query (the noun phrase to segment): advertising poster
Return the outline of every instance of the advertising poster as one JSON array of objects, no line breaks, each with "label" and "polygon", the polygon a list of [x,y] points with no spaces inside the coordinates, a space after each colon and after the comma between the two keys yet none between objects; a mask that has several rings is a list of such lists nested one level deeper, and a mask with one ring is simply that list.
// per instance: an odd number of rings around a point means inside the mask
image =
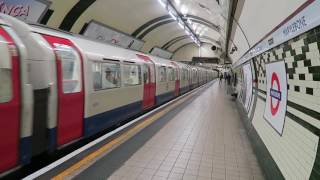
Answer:
[{"label": "advertising poster", "polygon": [[154,47],[154,49],[153,47],[150,53],[152,55],[160,57],[167,59],[171,59],[171,58],[173,55],[173,53],[162,49],[158,47]]},{"label": "advertising poster", "polygon": [[281,136],[283,131],[285,120],[287,105],[287,78],[285,66],[285,62],[283,61],[276,61],[278,62],[274,62],[267,64],[266,64],[267,92],[266,103],[265,108],[264,117],[269,124],[270,124]]},{"label": "advertising poster", "polygon": [[241,102],[244,102],[242,101],[243,93],[243,87],[242,89],[243,85],[243,72],[242,68],[239,68],[238,81],[238,83],[236,89],[237,87],[237,92],[239,92],[238,96],[238,100]]},{"label": "advertising poster", "polygon": [[245,108],[249,113],[249,109],[251,105],[252,93],[252,86],[253,88],[252,81],[252,72],[251,65],[249,62],[242,67],[243,69],[243,102]]},{"label": "advertising poster", "polygon": [[40,22],[43,16],[46,12],[51,3],[51,2],[44,0],[0,0],[0,12],[17,18],[24,21],[33,22]]},{"label": "advertising poster", "polygon": [[125,48],[133,49],[134,50],[138,50],[138,51],[143,47],[144,43],[142,40],[136,39],[126,34],[100,23],[95,21],[91,21],[86,28],[83,34],[83,35],[88,37],[94,39],[100,40],[105,42],[115,44]]}]

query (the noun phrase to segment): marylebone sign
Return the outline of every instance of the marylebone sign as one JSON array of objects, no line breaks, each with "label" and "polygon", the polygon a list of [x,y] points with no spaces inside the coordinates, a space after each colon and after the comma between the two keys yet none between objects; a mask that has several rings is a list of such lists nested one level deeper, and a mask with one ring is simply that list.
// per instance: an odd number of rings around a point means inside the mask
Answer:
[{"label": "marylebone sign", "polygon": [[267,36],[259,43],[251,49],[245,54],[237,61],[232,66],[237,66],[242,64],[254,57],[264,52],[285,42],[307,31],[320,25],[320,18],[319,14],[320,4],[320,0],[307,0],[302,7],[297,10],[296,14],[282,24],[270,34]]}]

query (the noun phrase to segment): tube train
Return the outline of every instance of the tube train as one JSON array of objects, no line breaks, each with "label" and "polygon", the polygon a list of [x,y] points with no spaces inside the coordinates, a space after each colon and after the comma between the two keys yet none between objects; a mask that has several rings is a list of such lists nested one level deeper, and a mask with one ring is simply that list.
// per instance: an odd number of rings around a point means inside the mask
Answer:
[{"label": "tube train", "polygon": [[216,78],[217,72],[172,61],[130,50],[87,39],[81,36],[55,30],[37,25],[30,25],[12,17],[0,14],[0,52],[1,56],[0,65],[0,173],[4,173],[10,170],[30,162],[32,157],[44,152],[53,152],[60,148],[73,143],[78,140],[89,137],[131,117],[174,98]]}]

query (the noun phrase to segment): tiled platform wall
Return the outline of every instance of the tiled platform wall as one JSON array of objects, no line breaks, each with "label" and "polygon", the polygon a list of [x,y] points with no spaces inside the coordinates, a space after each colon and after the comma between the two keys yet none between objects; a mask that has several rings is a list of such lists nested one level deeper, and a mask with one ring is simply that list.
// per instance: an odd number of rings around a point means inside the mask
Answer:
[{"label": "tiled platform wall", "polygon": [[[248,115],[250,123],[259,139],[264,145],[259,148],[267,149],[269,157],[285,179],[305,179],[320,180],[320,149],[319,145],[320,125],[320,26],[276,47],[252,59],[252,63],[255,67],[255,75],[257,75],[257,83],[254,88],[253,93],[256,98],[253,98],[253,113]],[[266,89],[266,75],[265,64],[269,62],[277,61],[285,59],[288,83],[288,93],[287,114],[285,120],[283,135],[281,136],[267,123],[263,116],[265,107]],[[269,174],[274,172],[268,171],[268,166],[265,172]],[[265,156],[260,158],[268,159]]]}]

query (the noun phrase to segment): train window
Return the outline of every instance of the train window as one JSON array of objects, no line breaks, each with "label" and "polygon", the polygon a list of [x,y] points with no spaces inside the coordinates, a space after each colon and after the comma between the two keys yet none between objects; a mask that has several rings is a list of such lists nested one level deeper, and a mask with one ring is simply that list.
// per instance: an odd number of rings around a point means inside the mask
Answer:
[{"label": "train window", "polygon": [[154,83],[155,81],[155,70],[154,66],[155,68],[154,64],[150,64],[149,66],[150,70],[150,82]]},{"label": "train window", "polygon": [[120,87],[121,82],[120,81],[120,64],[112,63],[102,63],[102,75],[103,73],[102,81],[102,89],[107,89]]},{"label": "train window", "polygon": [[147,64],[144,64],[143,67],[143,78],[144,84],[148,84],[150,81],[149,76],[149,72],[148,68],[149,68]]},{"label": "train window", "polygon": [[103,63],[93,63],[92,66],[93,78],[93,82],[94,90],[98,90],[102,89],[102,71],[101,64]]},{"label": "train window", "polygon": [[141,69],[139,65],[133,64],[124,64],[123,67],[123,80],[124,86],[132,86],[141,84]]},{"label": "train window", "polygon": [[180,80],[184,80],[185,79],[184,74],[184,69],[181,69],[180,73],[181,75],[180,74],[181,78]]},{"label": "train window", "polygon": [[8,47],[4,40],[3,40],[0,35],[0,51],[1,55],[0,68],[0,103],[3,103],[8,102],[11,100],[12,96],[12,71],[11,56],[10,56]]},{"label": "train window", "polygon": [[12,84],[11,73],[11,69],[7,68],[1,68],[0,66],[0,103],[10,102],[9,101],[11,100],[12,96]]},{"label": "train window", "polygon": [[179,73],[177,72],[179,72],[177,67],[174,71],[175,73],[175,80],[179,80]]},{"label": "train window", "polygon": [[159,74],[160,72],[159,78],[160,76],[160,82],[164,82],[167,81],[167,75],[165,66],[161,66],[159,69]]},{"label": "train window", "polygon": [[62,70],[63,88],[63,92],[66,93],[76,93],[81,91],[81,84],[82,86],[81,79],[81,60],[76,50],[69,46],[64,45],[60,44],[55,44],[56,48],[56,53],[60,60],[61,60]]},{"label": "train window", "polygon": [[182,69],[181,72],[182,75],[181,80],[184,80],[182,81],[186,80],[186,78],[185,69]]},{"label": "train window", "polygon": [[102,62],[104,63],[96,62],[92,64],[93,72],[93,82],[94,90],[98,91],[99,90],[109,89],[116,88],[120,87],[121,82],[120,79],[120,64],[116,63],[108,63]]},{"label": "train window", "polygon": [[185,78],[184,80],[188,80],[189,79],[188,76],[188,70],[186,69],[184,70]]},{"label": "train window", "polygon": [[171,67],[169,67],[168,70],[168,77],[169,81],[174,81],[175,80],[175,76],[174,69]]}]

